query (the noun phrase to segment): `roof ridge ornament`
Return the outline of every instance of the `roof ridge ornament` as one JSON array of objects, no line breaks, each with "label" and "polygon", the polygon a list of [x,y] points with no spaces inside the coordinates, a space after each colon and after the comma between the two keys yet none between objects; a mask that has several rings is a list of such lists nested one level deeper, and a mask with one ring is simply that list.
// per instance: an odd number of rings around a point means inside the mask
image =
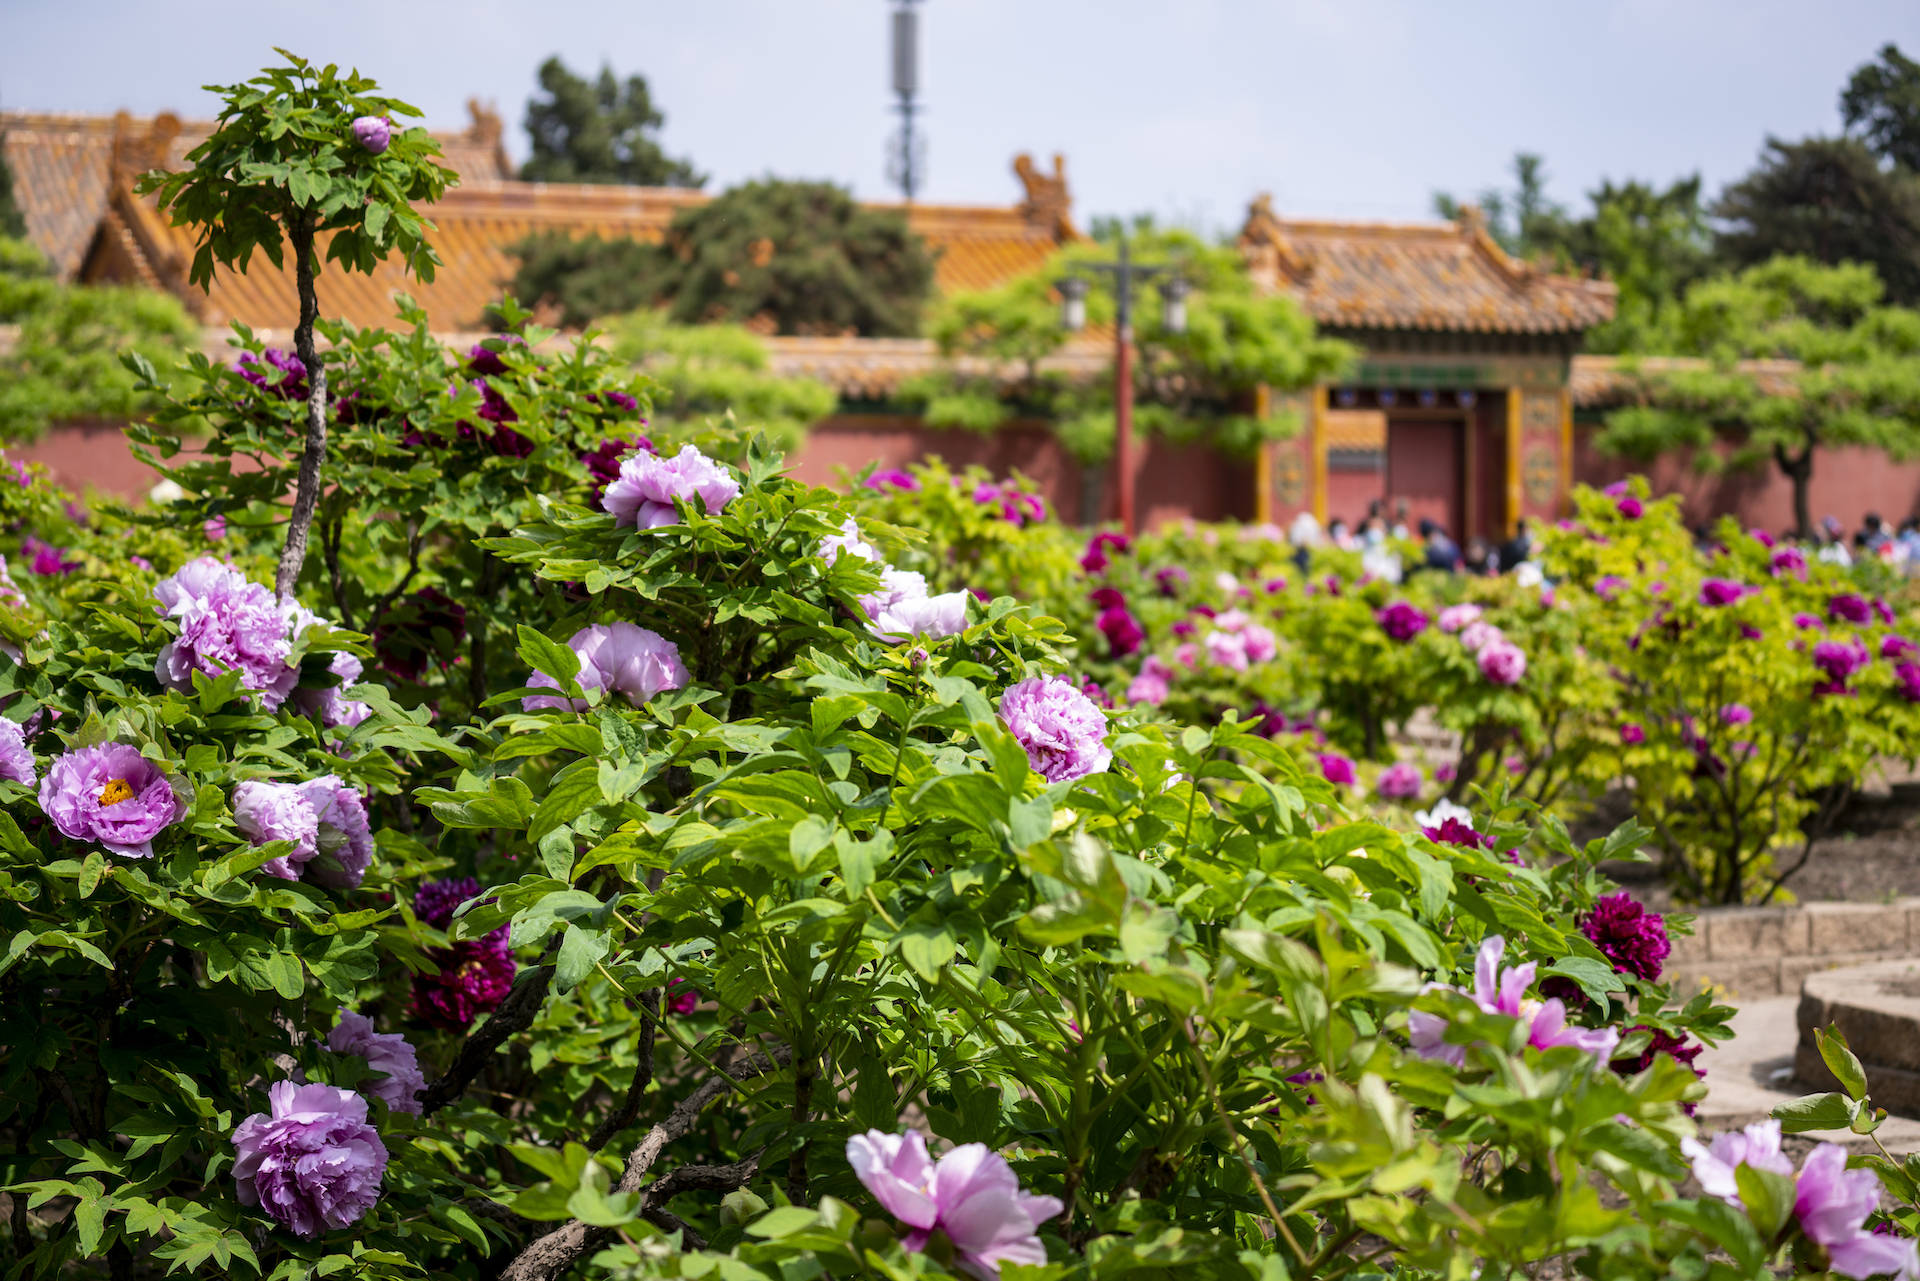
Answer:
[{"label": "roof ridge ornament", "polygon": [[1071,196],[1064,170],[1064,156],[1057,152],[1052,155],[1052,174],[1039,170],[1030,152],[1022,152],[1015,157],[1013,167],[1025,190],[1025,197],[1019,209],[1028,223],[1060,239],[1076,239],[1078,235],[1071,222]]}]

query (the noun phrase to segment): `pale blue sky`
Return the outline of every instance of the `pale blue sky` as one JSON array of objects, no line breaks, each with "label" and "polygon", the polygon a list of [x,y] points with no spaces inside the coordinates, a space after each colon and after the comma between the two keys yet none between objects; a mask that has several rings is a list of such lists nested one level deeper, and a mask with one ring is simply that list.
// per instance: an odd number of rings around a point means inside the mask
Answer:
[{"label": "pale blue sky", "polygon": [[[929,201],[1009,203],[1019,191],[1008,165],[1016,151],[1065,152],[1077,215],[1144,209],[1211,228],[1237,226],[1253,194],[1269,190],[1284,213],[1372,218],[1426,218],[1436,186],[1468,194],[1501,177],[1516,148],[1544,153],[1554,197],[1573,203],[1603,176],[1665,180],[1699,169],[1712,189],[1749,168],[1768,132],[1787,137],[1838,130],[1837,95],[1847,73],[1890,39],[1920,57],[1920,3],[1883,0],[1536,0],[1535,4],[1466,0],[925,0],[923,74],[929,136]],[[16,109],[208,113],[202,83],[242,78],[282,43],[312,58],[356,65],[425,110],[432,125],[459,127],[468,95],[494,99],[507,123],[509,147],[525,152],[520,117],[539,60],[556,51],[581,70],[602,62],[647,75],[668,118],[663,140],[713,175],[710,190],[759,174],[833,179],[870,198],[888,195],[881,150],[889,131],[884,0],[323,0],[0,0],[0,105]]]}]

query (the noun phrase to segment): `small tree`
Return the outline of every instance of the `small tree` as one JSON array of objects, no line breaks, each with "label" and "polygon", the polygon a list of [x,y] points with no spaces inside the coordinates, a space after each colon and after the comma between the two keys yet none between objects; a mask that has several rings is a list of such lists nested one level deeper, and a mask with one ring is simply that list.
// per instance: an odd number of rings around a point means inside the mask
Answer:
[{"label": "small tree", "polygon": [[569,70],[557,55],[543,62],[537,76],[546,96],[530,99],[524,122],[533,150],[520,175],[530,181],[625,184],[700,188],[706,180],[687,160],[668,157],[654,135],[666,118],[654,105],[646,79],[638,74],[619,82],[610,66],[604,65],[593,83]]},{"label": "small tree", "polygon": [[342,78],[333,64],[320,69],[283,49],[275,49],[287,61],[240,85],[209,87],[225,101],[215,131],[186,157],[193,167],[177,172],[154,170],[142,176],[136,190],[156,194],[160,209],[171,210],[173,225],[198,227],[199,239],[189,282],[208,288],[216,265],[243,272],[256,250],[281,266],[283,236],[292,248],[300,309],[295,335],[296,355],[310,373],[306,440],[287,537],[276,576],[276,591],[290,600],[304,560],[325,455],[327,376],[313,348],[320,235],[329,233],[326,257],[348,271],[370,272],[391,250],[401,252],[408,271],[429,282],[438,260],[423,235],[430,225],[411,205],[436,200],[456,175],[435,161],[441,150],[422,127],[393,131],[392,116],[419,117],[416,107],[378,95],[376,83],[354,71]]},{"label": "small tree", "polygon": [[[1881,305],[1882,287],[1872,268],[1861,263],[1830,267],[1787,256],[1730,276],[1713,277],[1688,291],[1673,332],[1679,352],[1705,358],[1698,366],[1642,371],[1639,380],[1642,402],[1614,412],[1598,442],[1604,450],[1643,459],[1673,448],[1692,448],[1701,467],[1756,465],[1770,457],[1792,484],[1795,522],[1802,537],[1810,533],[1809,492],[1816,448],[1849,445],[1868,446],[1902,459],[1920,453],[1920,312]],[[1731,439],[1732,453],[1723,459],[1714,446]]]},{"label": "small tree", "polygon": [[1920,64],[1902,54],[1896,44],[1884,45],[1876,62],[1869,62],[1856,69],[1841,97],[1841,115],[1848,130],[1863,139],[1883,159],[1911,171],[1920,171]]}]

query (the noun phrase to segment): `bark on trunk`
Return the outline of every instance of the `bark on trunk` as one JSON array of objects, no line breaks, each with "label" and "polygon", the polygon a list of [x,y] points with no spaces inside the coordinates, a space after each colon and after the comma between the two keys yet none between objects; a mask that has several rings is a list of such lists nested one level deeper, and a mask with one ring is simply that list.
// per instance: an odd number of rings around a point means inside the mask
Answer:
[{"label": "bark on trunk", "polygon": [[301,314],[294,334],[296,355],[306,370],[309,387],[306,437],[299,470],[291,519],[276,574],[276,592],[283,601],[291,600],[304,563],[309,533],[318,500],[326,443],[326,373],[314,350],[314,326],[318,315],[313,266],[314,230],[311,215],[302,215],[291,229]]}]

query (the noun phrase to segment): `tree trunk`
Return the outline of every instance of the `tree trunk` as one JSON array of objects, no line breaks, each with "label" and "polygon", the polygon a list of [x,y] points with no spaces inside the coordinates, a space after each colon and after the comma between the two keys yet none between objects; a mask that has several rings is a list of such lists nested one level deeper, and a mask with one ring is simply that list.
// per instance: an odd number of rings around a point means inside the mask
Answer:
[{"label": "tree trunk", "polygon": [[1789,455],[1783,447],[1776,445],[1774,451],[1776,463],[1791,482],[1793,493],[1793,507],[1796,537],[1806,541],[1812,538],[1812,523],[1810,515],[1810,485],[1814,447],[1809,443],[1796,455]]},{"label": "tree trunk", "polygon": [[306,435],[290,522],[276,574],[276,592],[283,601],[291,600],[305,560],[309,532],[317,504],[326,444],[326,373],[314,350],[314,326],[318,315],[313,266],[314,230],[311,215],[302,214],[291,229],[301,314],[294,334],[296,355],[306,370],[309,387]]}]

